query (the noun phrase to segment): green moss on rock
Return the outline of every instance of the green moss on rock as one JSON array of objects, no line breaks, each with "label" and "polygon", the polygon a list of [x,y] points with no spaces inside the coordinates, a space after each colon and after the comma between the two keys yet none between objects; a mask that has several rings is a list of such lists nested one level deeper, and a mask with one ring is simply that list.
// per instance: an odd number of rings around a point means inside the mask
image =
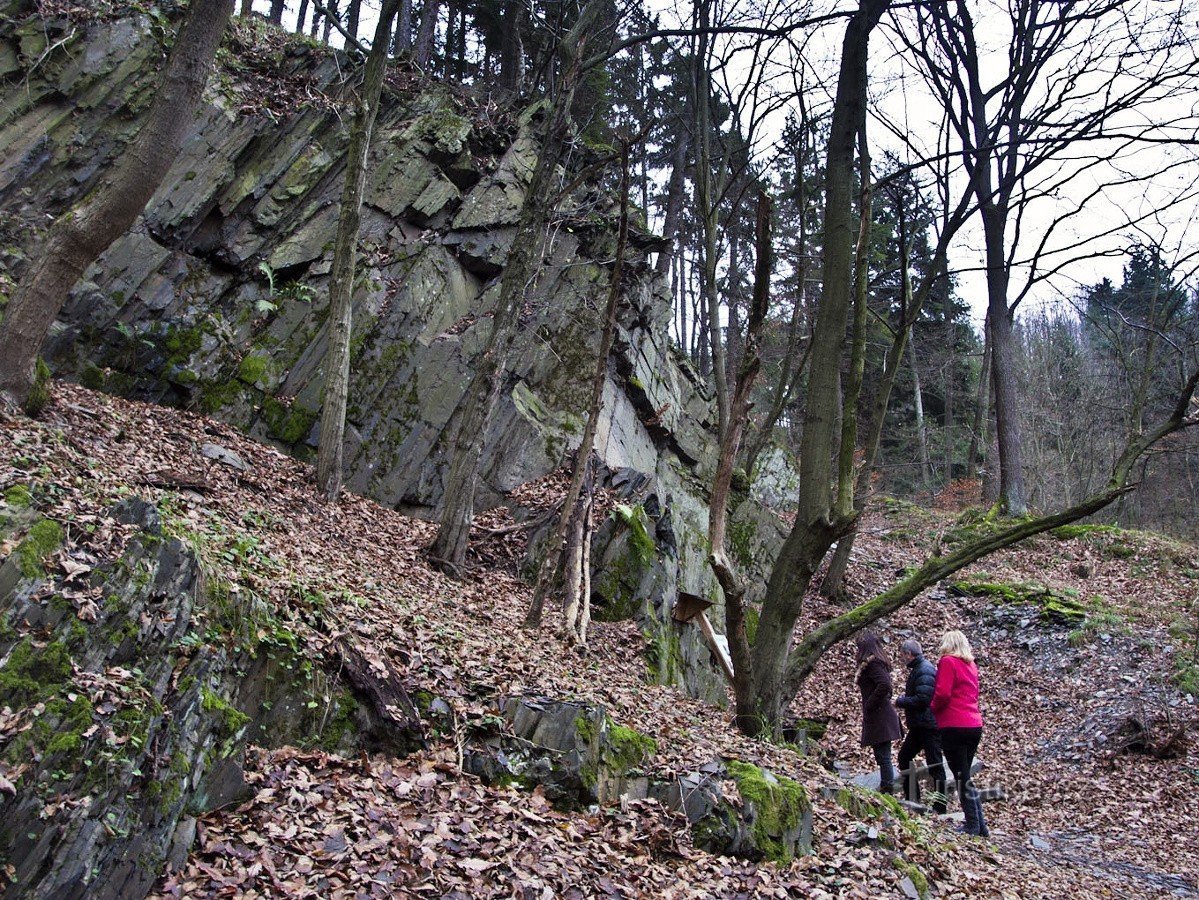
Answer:
[{"label": "green moss on rock", "polygon": [[39,648],[27,637],[13,648],[5,665],[0,670],[0,706],[8,706],[14,709],[32,706],[53,697],[72,675],[72,660],[66,645],[60,641],[52,642]]},{"label": "green moss on rock", "polygon": [[1055,620],[1067,623],[1081,623],[1086,619],[1087,611],[1085,606],[1065,594],[1038,583],[1008,583],[966,579],[954,582],[949,589],[952,595],[986,598],[998,603],[1036,606],[1045,620]]},{"label": "green moss on rock", "polygon": [[263,417],[271,436],[283,443],[291,445],[301,442],[308,434],[317,418],[316,413],[296,403],[285,405],[273,397],[267,397],[263,404]]},{"label": "green moss on rock", "polygon": [[41,519],[32,526],[24,539],[17,547],[14,552],[19,570],[27,578],[37,578],[44,575],[44,565],[52,553],[63,543],[63,532],[61,526],[49,519]]},{"label": "green moss on rock", "polygon": [[23,484],[15,484],[6,489],[4,496],[5,503],[11,507],[18,509],[25,509],[30,508],[33,504],[33,496],[28,486]]},{"label": "green moss on rock", "polygon": [[753,804],[754,810],[752,834],[759,850],[769,859],[780,864],[788,864],[792,858],[792,852],[782,838],[801,827],[805,816],[811,809],[808,794],[804,786],[789,778],[773,775],[752,764],[730,759],[726,764],[727,771],[734,781],[743,800]]}]

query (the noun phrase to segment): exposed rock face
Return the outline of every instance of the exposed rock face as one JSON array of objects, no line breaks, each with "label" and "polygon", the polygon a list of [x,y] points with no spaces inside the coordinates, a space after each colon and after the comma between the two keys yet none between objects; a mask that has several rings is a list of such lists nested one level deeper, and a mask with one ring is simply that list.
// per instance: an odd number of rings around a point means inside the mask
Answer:
[{"label": "exposed rock face", "polygon": [[[131,499],[113,510],[113,520],[140,528],[119,558],[103,563],[73,583],[47,580],[44,565],[63,537],[35,536],[38,522],[18,503],[0,502],[0,542],[13,536],[16,549],[0,565],[0,774],[10,787],[0,786],[0,856],[9,868],[2,896],[42,898],[134,898],[144,896],[167,862],[182,863],[191,844],[197,815],[237,799],[245,790],[241,764],[246,744],[307,744],[347,753],[396,736],[395,731],[375,728],[373,703],[363,703],[300,657],[272,627],[268,615],[206,578],[191,547],[162,531],[155,508]],[[413,723],[408,739],[419,740],[419,724]]]},{"label": "exposed rock face", "polygon": [[[324,378],[328,279],[347,135],[342,119],[328,107],[305,108],[280,120],[240,113],[237,85],[245,70],[225,68],[212,79],[191,137],[136,228],[112,246],[76,289],[45,352],[57,375],[75,376],[88,386],[212,413],[302,457],[313,454]],[[389,98],[380,115],[370,159],[362,228],[362,271],[355,301],[346,487],[413,514],[431,515],[441,498],[450,445],[473,358],[485,342],[493,303],[538,148],[530,120],[485,117],[443,89]],[[668,613],[677,590],[716,595],[705,560],[706,496],[715,461],[714,412],[706,386],[669,346],[666,286],[646,262],[654,237],[635,232],[625,270],[629,274],[596,446],[615,483],[630,486],[629,500],[644,504],[654,527],[654,559],[632,560],[618,522],[601,531],[594,554],[597,602],[609,617],[638,615],[650,638],[654,674],[714,700],[725,695],[696,629],[672,625]],[[40,222],[85,193],[135,131],[163,51],[147,18],[77,25],[69,37],[64,22],[20,24],[0,42],[0,60],[14,76],[0,86],[8,116],[0,133],[0,201],[11,232],[0,266],[18,274],[31,239],[16,223]],[[612,200],[583,187],[565,200],[553,222],[542,275],[530,289],[501,405],[486,437],[478,500],[481,507],[496,505],[516,486],[555,469],[579,441],[615,239]],[[293,39],[277,50],[273,70],[299,80],[311,94],[337,96],[339,64],[327,51]],[[775,549],[770,529],[752,556],[749,580],[758,582]],[[29,42],[63,42],[31,71]]]}]

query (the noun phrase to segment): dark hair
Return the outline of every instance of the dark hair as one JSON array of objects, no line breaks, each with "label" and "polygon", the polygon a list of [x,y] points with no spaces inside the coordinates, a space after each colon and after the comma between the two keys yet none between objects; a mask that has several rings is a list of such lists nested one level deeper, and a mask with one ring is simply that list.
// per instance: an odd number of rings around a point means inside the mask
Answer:
[{"label": "dark hair", "polygon": [[883,648],[881,640],[878,634],[872,631],[865,631],[856,638],[857,652],[857,663],[860,667],[872,658],[878,659],[890,669],[890,662]]}]

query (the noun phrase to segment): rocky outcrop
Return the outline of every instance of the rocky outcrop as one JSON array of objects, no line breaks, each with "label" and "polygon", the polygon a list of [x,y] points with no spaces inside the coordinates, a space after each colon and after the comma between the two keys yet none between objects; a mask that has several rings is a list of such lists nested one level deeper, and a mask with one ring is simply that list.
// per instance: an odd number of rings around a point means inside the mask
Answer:
[{"label": "rocky outcrop", "polygon": [[242,760],[247,742],[268,746],[300,744],[349,753],[381,743],[402,749],[422,740],[415,709],[404,722],[403,701],[392,695],[385,723],[374,699],[331,677],[300,655],[267,611],[206,576],[191,546],[164,532],[154,507],[135,499],[121,503],[102,527],[137,526],[120,558],[91,565],[67,559],[64,577],[48,578],[45,565],[62,541],[14,494],[0,504],[0,541],[16,548],[0,565],[0,853],[8,870],[2,896],[118,898],[143,897],[166,865],[182,863],[193,840],[197,816],[243,796]]},{"label": "rocky outcrop", "polygon": [[490,734],[475,734],[463,758],[466,770],[493,784],[515,783],[527,788],[542,787],[548,800],[564,808],[615,804],[623,798],[634,800],[651,798],[688,817],[695,845],[712,853],[785,862],[797,854],[811,853],[812,831],[811,805],[803,785],[740,760],[715,760],[692,773],[669,778],[647,775],[647,767],[658,748],[651,738],[613,722],[602,708],[583,703],[536,697],[507,699],[500,710],[505,728]]},{"label": "rocky outcrop", "polygon": [[[111,247],[76,288],[45,352],[56,373],[123,395],[204,410],[303,457],[313,454],[324,378],[326,295],[347,135],[335,105],[345,61],[303,40],[272,33],[263,47],[245,23],[209,87],[190,138],[135,229]],[[393,88],[381,110],[370,157],[361,235],[362,271],[355,296],[346,486],[414,515],[431,515],[441,500],[450,444],[474,357],[481,349],[534,159],[536,109],[518,117],[435,86],[416,91]],[[627,279],[596,445],[610,479],[652,524],[654,551],[632,548],[619,520],[600,530],[594,552],[596,605],[608,618],[637,616],[647,633],[653,674],[715,701],[725,697],[707,649],[693,627],[673,626],[668,613],[678,589],[716,597],[706,561],[707,488],[714,466],[713,406],[706,385],[670,347],[668,288],[647,263],[656,238],[635,228],[626,261]],[[5,115],[0,132],[0,228],[6,229],[0,274],[18,274],[37,227],[86,191],[134,133],[152,85],[164,30],[135,17],[68,25],[64,20],[16,22],[0,42],[9,77],[0,87]],[[602,308],[615,246],[613,202],[605,193],[583,186],[564,200],[553,218],[541,276],[530,286],[498,414],[487,432],[477,499],[481,508],[503,503],[509,490],[557,468],[580,439]],[[244,112],[249,97],[291,91],[317,101],[273,118]],[[773,554],[774,526],[755,537],[750,582],[761,582],[761,564]],[[741,523],[761,520],[760,509],[747,509]],[[571,158],[565,181],[588,159]],[[253,81],[264,67],[272,73],[270,84]]]}]

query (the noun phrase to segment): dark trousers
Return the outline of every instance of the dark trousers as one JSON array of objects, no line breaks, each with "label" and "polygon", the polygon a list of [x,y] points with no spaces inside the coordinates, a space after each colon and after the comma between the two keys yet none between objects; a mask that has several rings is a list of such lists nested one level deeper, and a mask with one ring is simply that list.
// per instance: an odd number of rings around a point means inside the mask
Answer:
[{"label": "dark trousers", "polygon": [[893,788],[895,777],[895,772],[892,762],[892,742],[885,742],[871,745],[873,752],[880,771],[880,785],[879,790],[888,794]]},{"label": "dark trousers", "polygon": [[945,760],[953,774],[957,784],[960,802],[965,818],[965,828],[968,833],[986,836],[989,832],[984,823],[981,800],[971,781],[970,772],[982,734],[982,727],[972,728],[945,728],[940,730],[941,742]]},{"label": "dark trousers", "polygon": [[945,812],[946,775],[944,771],[940,732],[934,727],[914,727],[910,726],[898,754],[898,768],[901,774],[907,772],[903,786],[903,795],[905,799],[918,802],[920,798],[920,789],[919,780],[915,774],[914,760],[919,753],[923,752],[934,784],[934,791],[941,795],[941,799],[934,800],[933,807],[938,812]]}]

